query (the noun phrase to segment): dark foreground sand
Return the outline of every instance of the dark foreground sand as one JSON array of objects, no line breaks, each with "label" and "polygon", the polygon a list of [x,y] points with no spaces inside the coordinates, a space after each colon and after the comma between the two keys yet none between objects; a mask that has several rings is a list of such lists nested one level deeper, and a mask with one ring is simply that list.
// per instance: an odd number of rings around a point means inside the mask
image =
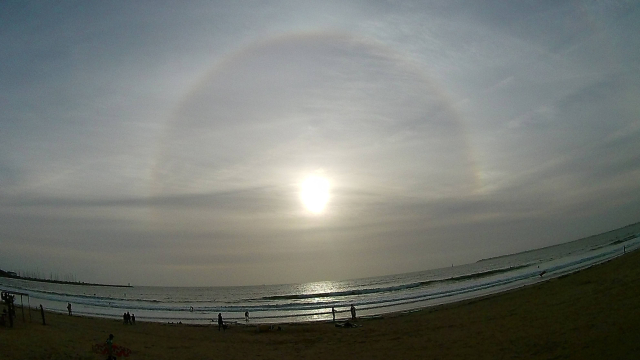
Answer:
[{"label": "dark foreground sand", "polygon": [[337,328],[329,323],[283,325],[283,330],[257,333],[254,327],[235,326],[224,332],[218,332],[217,327],[139,323],[134,326],[126,326],[116,320],[76,317],[47,313],[47,326],[42,326],[38,312],[32,312],[32,322],[23,323],[19,315],[15,329],[0,328],[0,359],[103,359],[107,357],[91,352],[91,345],[104,342],[110,333],[115,334],[115,342],[133,350],[129,359],[345,359],[503,359],[640,359],[640,250],[583,271],[529,287],[485,298],[428,309],[404,315],[388,315],[380,319],[359,320],[360,328]]}]

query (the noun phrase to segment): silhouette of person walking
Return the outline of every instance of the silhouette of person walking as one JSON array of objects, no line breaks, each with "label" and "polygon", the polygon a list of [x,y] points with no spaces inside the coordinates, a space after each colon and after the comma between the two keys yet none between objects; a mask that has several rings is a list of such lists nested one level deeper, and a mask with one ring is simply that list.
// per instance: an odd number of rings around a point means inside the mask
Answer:
[{"label": "silhouette of person walking", "polygon": [[221,313],[219,313],[217,318],[218,324],[218,330],[219,332],[222,327],[223,331],[227,330],[226,329],[224,325],[223,320]]},{"label": "silhouette of person walking", "polygon": [[70,303],[68,303],[67,307],[68,311],[68,315],[71,316],[72,316],[72,311],[71,309],[72,307]]},{"label": "silhouette of person walking", "polygon": [[245,321],[248,322],[249,320],[249,312],[247,311],[245,311]]},{"label": "silhouette of person walking", "polygon": [[350,308],[351,316],[354,321],[356,318],[356,309],[354,305],[352,304]]},{"label": "silhouette of person walking", "polygon": [[331,321],[335,322],[336,318],[336,312],[335,307],[333,307],[331,308],[333,320]]}]

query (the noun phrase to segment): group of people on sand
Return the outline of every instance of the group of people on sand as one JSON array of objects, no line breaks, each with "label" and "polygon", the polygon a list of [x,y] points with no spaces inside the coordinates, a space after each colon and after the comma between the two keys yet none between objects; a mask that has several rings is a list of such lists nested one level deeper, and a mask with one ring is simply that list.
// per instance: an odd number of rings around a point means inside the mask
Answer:
[{"label": "group of people on sand", "polygon": [[135,325],[135,314],[130,314],[129,312],[125,312],[123,315],[123,321],[125,325]]},{"label": "group of people on sand", "polygon": [[[225,324],[224,323],[223,318],[221,313],[219,313],[217,317],[218,329],[219,332],[221,330],[219,329],[225,330],[229,326]],[[245,322],[249,322],[249,312],[247,311],[246,310],[244,314],[245,318]]]},{"label": "group of people on sand", "polygon": [[[217,320],[218,327],[218,331],[223,330],[224,332],[227,328],[229,326],[225,324],[221,313],[218,313]],[[356,310],[355,306],[351,303],[350,310],[351,316],[351,320],[356,320]],[[334,323],[336,320],[336,311],[335,307],[332,307],[331,309],[333,321]],[[245,317],[245,321],[248,322],[249,320],[249,312],[247,311],[244,313]]]},{"label": "group of people on sand", "polygon": [[[354,305],[352,304],[350,307],[351,318],[352,320],[356,320],[356,309]],[[333,307],[331,308],[332,316],[332,321],[335,322],[336,320],[336,312],[335,307]]]},{"label": "group of people on sand", "polygon": [[[108,339],[106,340],[105,345],[108,357],[107,360],[115,359],[114,354],[114,348],[113,341],[114,335],[110,334]],[[135,315],[128,312],[123,313],[123,320],[125,325],[129,324],[134,325],[135,323]],[[218,313],[217,319],[218,327],[218,331],[222,330],[226,332],[228,325],[224,323],[224,321],[221,313]],[[353,303],[350,307],[351,319],[356,321],[356,309]],[[333,318],[334,323],[336,319],[336,311],[335,307],[332,307],[331,310]],[[249,313],[245,311],[245,321],[249,322]],[[69,315],[71,315],[70,304],[68,304]],[[351,325],[347,319],[345,327],[349,327],[347,325]],[[279,326],[278,329],[282,329]]]}]

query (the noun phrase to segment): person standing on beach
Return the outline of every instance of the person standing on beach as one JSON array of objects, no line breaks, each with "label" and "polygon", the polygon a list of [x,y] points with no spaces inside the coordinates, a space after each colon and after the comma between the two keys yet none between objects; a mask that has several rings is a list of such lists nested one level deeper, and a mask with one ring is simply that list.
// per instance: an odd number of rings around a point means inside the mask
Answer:
[{"label": "person standing on beach", "polygon": [[68,303],[67,307],[68,311],[68,315],[71,316],[72,316],[72,311],[71,309],[72,307],[70,303]]},{"label": "person standing on beach", "polygon": [[221,327],[224,330],[226,330],[224,326],[223,319],[221,313],[219,313],[217,318],[218,324],[218,331],[220,331]]},{"label": "person standing on beach", "polygon": [[336,315],[336,312],[335,307],[333,307],[331,308],[333,320],[331,321],[335,322],[336,318],[335,319]]},{"label": "person standing on beach", "polygon": [[249,320],[249,312],[247,311],[245,311],[245,321],[248,322]]},{"label": "person standing on beach", "polygon": [[117,359],[113,356],[113,341],[114,335],[112,334],[110,334],[108,339],[106,341],[106,347],[108,356],[107,360]]},{"label": "person standing on beach", "polygon": [[353,320],[357,319],[356,318],[356,309],[354,305],[352,304],[350,308],[351,315]]}]

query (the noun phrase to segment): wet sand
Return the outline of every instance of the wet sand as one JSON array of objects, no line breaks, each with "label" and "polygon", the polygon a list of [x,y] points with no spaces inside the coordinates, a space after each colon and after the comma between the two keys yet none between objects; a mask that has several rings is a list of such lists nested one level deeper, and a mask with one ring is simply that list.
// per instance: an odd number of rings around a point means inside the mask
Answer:
[{"label": "wet sand", "polygon": [[256,326],[235,325],[224,331],[217,331],[217,325],[204,326],[160,324],[138,322],[135,326],[123,325],[121,321],[46,313],[47,325],[43,327],[39,312],[31,311],[31,321],[23,322],[19,307],[17,321],[13,329],[0,327],[0,359],[103,359],[107,357],[92,352],[92,345],[104,343],[110,333],[115,335],[114,343],[132,349],[129,359],[329,359],[337,358],[378,359],[566,359],[640,359],[640,251],[635,251],[591,268],[535,285],[492,296],[422,310],[406,314],[394,314],[372,319],[359,319],[357,328],[338,328],[330,323],[284,324],[281,331],[256,332]]}]

